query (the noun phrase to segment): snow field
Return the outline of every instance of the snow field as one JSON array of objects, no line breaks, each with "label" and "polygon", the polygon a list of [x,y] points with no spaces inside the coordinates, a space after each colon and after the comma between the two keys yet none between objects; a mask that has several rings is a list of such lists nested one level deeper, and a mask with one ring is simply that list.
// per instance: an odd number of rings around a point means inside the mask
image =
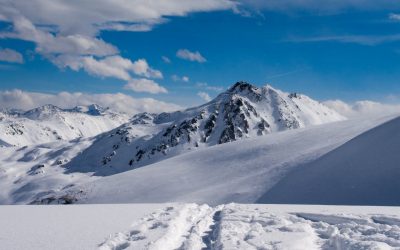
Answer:
[{"label": "snow field", "polygon": [[395,208],[361,207],[305,206],[273,205],[255,205],[235,204],[231,203],[213,208],[206,205],[186,204],[170,205],[147,216],[134,223],[129,231],[116,234],[101,245],[99,249],[151,249],[155,250],[168,249],[255,249],[288,249],[292,250],[315,249],[400,249],[400,211]]}]

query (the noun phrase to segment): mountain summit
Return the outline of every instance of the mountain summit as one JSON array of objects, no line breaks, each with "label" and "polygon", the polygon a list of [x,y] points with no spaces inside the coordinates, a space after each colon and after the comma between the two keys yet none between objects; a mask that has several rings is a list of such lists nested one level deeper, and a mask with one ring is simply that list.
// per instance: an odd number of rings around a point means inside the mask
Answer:
[{"label": "mountain summit", "polygon": [[197,148],[211,146],[257,136],[261,136],[269,133],[291,129],[301,128],[310,125],[316,125],[346,119],[341,115],[320,103],[304,95],[295,93],[289,94],[276,89],[268,85],[260,88],[249,83],[241,81],[236,83],[226,91],[219,95],[213,100],[203,105],[177,112],[156,114],[142,113],[134,116],[131,121],[114,130],[99,136],[95,142],[69,165],[70,171],[95,172],[100,175],[106,175],[141,166]]}]

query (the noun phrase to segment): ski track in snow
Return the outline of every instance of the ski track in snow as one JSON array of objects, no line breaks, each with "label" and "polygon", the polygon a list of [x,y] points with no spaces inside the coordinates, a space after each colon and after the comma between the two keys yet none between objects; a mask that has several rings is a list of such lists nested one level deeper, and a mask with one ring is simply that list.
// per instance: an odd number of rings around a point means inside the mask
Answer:
[{"label": "ski track in snow", "polygon": [[392,249],[400,249],[400,215],[386,215],[358,213],[350,209],[350,213],[342,213],[334,210],[329,212],[315,213],[272,210],[267,206],[230,204],[211,207],[207,205],[185,204],[179,204],[166,207],[151,214],[134,223],[129,231],[115,234],[98,246],[102,250],[147,249],[157,250],[166,249],[199,249],[203,250],[222,249],[252,249],[256,250],[267,249]]},{"label": "ski track in snow", "polygon": [[132,229],[124,233],[118,233],[112,238],[101,244],[100,249],[104,250],[111,249],[113,250],[130,249],[213,249],[213,236],[215,220],[223,206],[212,208],[207,205],[186,204],[175,207],[169,207],[155,212],[148,216],[143,218],[132,226]]}]

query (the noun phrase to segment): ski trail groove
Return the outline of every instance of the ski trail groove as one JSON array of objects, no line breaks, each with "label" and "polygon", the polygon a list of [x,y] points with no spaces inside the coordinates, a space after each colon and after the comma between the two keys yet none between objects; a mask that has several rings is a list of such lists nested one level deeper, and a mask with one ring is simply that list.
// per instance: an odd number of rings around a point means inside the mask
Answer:
[{"label": "ski trail groove", "polygon": [[143,218],[137,223],[133,225],[130,231],[123,233],[118,233],[100,245],[98,249],[105,250],[141,249],[151,250],[172,249],[201,249],[206,246],[203,240],[203,236],[207,234],[207,230],[214,224],[213,218],[218,211],[217,208],[212,208],[207,205],[185,204],[187,205],[180,205],[176,208],[170,207],[157,211],[148,216]]},{"label": "ski trail groove", "polygon": [[217,207],[211,217],[212,217],[212,221],[208,227],[208,231],[204,231],[204,236],[202,236],[202,241],[205,246],[200,249],[205,250],[212,250],[216,249],[216,241],[217,243],[219,233],[221,220],[222,216],[222,212],[224,205],[220,205],[222,206]]}]

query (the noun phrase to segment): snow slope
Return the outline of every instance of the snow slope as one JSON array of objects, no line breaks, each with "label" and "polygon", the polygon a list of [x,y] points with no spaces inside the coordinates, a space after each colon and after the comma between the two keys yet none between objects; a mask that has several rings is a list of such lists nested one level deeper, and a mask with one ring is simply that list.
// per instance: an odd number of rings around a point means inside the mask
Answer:
[{"label": "snow slope", "polygon": [[399,152],[400,146],[400,118],[397,118],[362,134],[336,149],[316,160],[298,168],[287,176],[264,195],[258,202],[265,203],[334,204],[361,205],[400,205],[400,156]]},{"label": "snow slope", "polygon": [[8,111],[6,110],[0,111],[0,146],[23,146],[63,140],[70,140],[82,137],[91,137],[110,130],[128,121],[129,117],[124,114],[114,112],[108,109],[105,109],[97,105],[83,106],[79,106],[73,109],[61,109],[52,105],[45,105],[25,112],[21,111]]},{"label": "snow slope", "polygon": [[92,142],[92,138],[80,138],[70,141],[57,141],[44,144],[24,146],[20,148],[14,147],[0,148],[0,204],[28,204],[43,196],[49,196],[64,189],[91,179],[96,178],[89,175],[80,173],[70,174],[66,174],[63,165],[82,152],[86,147],[90,146]]},{"label": "snow slope", "polygon": [[260,205],[228,204],[212,207],[207,205],[185,204],[114,204],[109,205],[43,206],[0,206],[0,248],[10,250],[18,249],[47,250],[53,249],[66,250],[114,249],[157,250],[182,249],[198,250],[203,249],[275,249],[279,250],[316,249],[398,249],[400,245],[400,210],[396,207],[365,207],[331,206],[273,205]]},{"label": "snow slope", "polygon": [[303,129],[293,130],[276,133],[263,137],[258,137],[196,150],[144,167],[105,177],[68,189],[68,192],[74,192],[83,191],[84,195],[80,197],[78,202],[87,203],[119,203],[168,202],[175,201],[205,203],[213,205],[229,202],[236,202],[251,203],[257,200],[288,173],[297,167],[314,160],[325,154],[356,136],[394,117],[392,116],[351,120],[327,124],[323,126],[314,126]]},{"label": "snow slope", "polygon": [[192,150],[216,145],[243,139],[256,137],[274,132],[300,128],[337,121],[345,120],[345,118],[329,108],[320,103],[300,94],[289,94],[275,89],[268,85],[260,88],[245,82],[238,82],[225,92],[221,94],[211,101],[201,106],[171,113],[163,113],[158,115],[145,113],[137,115],[128,123],[108,133],[100,135],[92,146],[67,166],[71,172],[94,172],[98,175],[110,175],[153,163]]}]

